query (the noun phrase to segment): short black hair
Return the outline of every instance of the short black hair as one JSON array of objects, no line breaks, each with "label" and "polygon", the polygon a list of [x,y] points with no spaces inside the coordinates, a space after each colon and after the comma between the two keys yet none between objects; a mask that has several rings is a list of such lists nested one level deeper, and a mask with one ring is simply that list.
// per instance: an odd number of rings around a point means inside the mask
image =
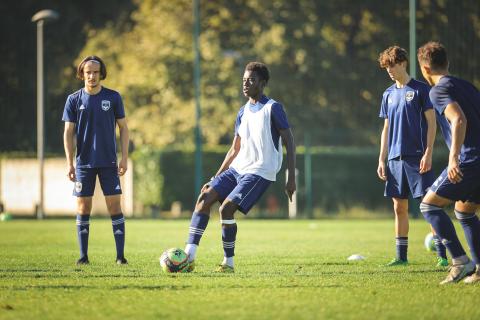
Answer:
[{"label": "short black hair", "polygon": [[83,71],[85,64],[89,61],[95,61],[99,63],[100,65],[100,79],[102,80],[106,79],[107,75],[106,65],[100,57],[93,55],[92,56],[88,56],[81,61],[78,66],[77,69],[76,77],[81,80],[84,80]]},{"label": "short black hair", "polygon": [[249,71],[256,72],[259,76],[262,79],[266,81],[266,83],[268,83],[269,77],[269,71],[267,67],[264,63],[258,62],[250,62],[246,65],[245,70],[245,71]]}]

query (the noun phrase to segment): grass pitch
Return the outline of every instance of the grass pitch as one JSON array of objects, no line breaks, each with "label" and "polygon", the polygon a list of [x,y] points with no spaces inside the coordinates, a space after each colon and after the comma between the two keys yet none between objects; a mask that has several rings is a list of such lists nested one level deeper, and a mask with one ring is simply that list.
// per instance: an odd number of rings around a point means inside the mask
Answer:
[{"label": "grass pitch", "polygon": [[[240,220],[236,244],[236,274],[215,274],[211,272],[222,259],[220,228],[218,221],[212,220],[204,235],[198,252],[196,272],[189,274],[167,275],[161,272],[158,261],[160,254],[169,247],[183,247],[188,231],[189,221],[127,220],[126,256],[130,264],[124,267],[114,264],[115,250],[110,220],[91,219],[89,251],[90,265],[80,267],[74,266],[78,255],[74,218],[70,220],[14,221],[0,223],[0,319],[459,319],[480,319],[480,310],[477,306],[479,285],[468,286],[462,283],[446,286],[439,286],[447,271],[435,268],[435,255],[426,251],[423,246],[424,236],[430,231],[423,220],[412,221],[410,229],[409,266],[388,268],[378,266],[394,257],[393,220],[353,221],[319,220],[315,221],[264,221]],[[366,261],[348,262],[346,257],[356,253],[365,255]],[[457,225],[459,235],[464,234]]]}]

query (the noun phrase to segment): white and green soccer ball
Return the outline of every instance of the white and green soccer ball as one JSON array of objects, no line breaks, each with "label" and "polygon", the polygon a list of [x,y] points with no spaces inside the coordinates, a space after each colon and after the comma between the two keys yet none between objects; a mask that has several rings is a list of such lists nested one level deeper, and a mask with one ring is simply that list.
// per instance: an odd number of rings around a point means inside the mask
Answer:
[{"label": "white and green soccer ball", "polygon": [[436,245],[435,247],[434,237],[432,233],[431,232],[427,234],[424,241],[424,245],[427,251],[436,251]]},{"label": "white and green soccer ball", "polygon": [[165,251],[160,257],[160,263],[161,267],[164,272],[169,273],[187,272],[189,266],[188,257],[186,253],[182,249],[178,248],[170,248]]}]

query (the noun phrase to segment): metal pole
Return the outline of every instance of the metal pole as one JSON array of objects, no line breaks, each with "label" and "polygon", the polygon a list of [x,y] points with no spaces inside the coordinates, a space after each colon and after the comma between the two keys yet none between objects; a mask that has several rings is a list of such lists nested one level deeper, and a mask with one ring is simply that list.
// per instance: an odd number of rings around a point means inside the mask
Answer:
[{"label": "metal pole", "polygon": [[39,20],[37,23],[37,157],[39,168],[39,202],[38,202],[36,215],[38,219],[43,219],[44,215],[44,88],[43,51],[43,30],[44,20]]},{"label": "metal pole", "polygon": [[307,217],[311,219],[313,217],[312,194],[312,166],[310,144],[310,135],[307,133],[305,133],[305,150],[304,157],[305,185],[306,205],[306,209]]},{"label": "metal pole", "polygon": [[416,58],[416,0],[409,0],[409,37],[410,67],[410,76],[416,79],[416,65],[417,67]]},{"label": "metal pole", "polygon": [[195,194],[199,192],[202,185],[203,178],[202,175],[202,148],[201,131],[200,122],[201,116],[200,93],[200,51],[199,47],[200,25],[200,0],[193,0],[194,26],[194,87],[196,114],[195,139]]}]

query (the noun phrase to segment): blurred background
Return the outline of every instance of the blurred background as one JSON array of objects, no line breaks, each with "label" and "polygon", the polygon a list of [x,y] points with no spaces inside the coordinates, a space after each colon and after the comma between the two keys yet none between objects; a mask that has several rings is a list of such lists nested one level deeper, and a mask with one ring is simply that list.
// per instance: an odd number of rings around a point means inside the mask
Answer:
[{"label": "blurred background", "polygon": [[[269,66],[271,77],[266,93],[284,105],[297,143],[298,184],[297,217],[363,217],[389,215],[390,200],[383,197],[383,184],[376,176],[380,133],[383,123],[378,117],[382,92],[392,84],[387,73],[378,67],[377,56],[387,47],[396,44],[408,49],[413,35],[417,47],[430,40],[442,41],[449,53],[451,73],[480,86],[480,2],[476,0],[357,1],[271,0],[199,1],[199,15],[194,14],[194,0],[114,0],[94,1],[2,0],[0,4],[2,15],[0,31],[0,136],[1,170],[0,199],[2,211],[34,216],[38,199],[36,78],[36,26],[31,17],[42,8],[57,11],[60,18],[44,25],[45,135],[46,174],[44,183],[46,215],[74,215],[76,202],[71,195],[72,185],[66,181],[61,119],[66,97],[84,85],[74,77],[76,65],[85,56],[94,54],[104,58],[109,75],[102,85],[119,91],[124,99],[131,138],[131,166],[124,187],[124,206],[129,215],[140,217],[187,217],[198,195],[198,179],[205,181],[216,172],[232,140],[237,110],[246,102],[240,89],[244,66],[249,61],[263,61]],[[287,199],[283,192],[284,170],[249,217],[288,217]],[[195,17],[199,21],[200,86],[201,172],[195,170],[197,144],[195,139],[196,109],[194,83],[195,53]],[[446,164],[446,149],[439,138],[434,153],[434,171],[439,172]],[[413,2],[415,33],[409,33],[410,23],[409,9]],[[413,70],[417,79],[423,80],[418,67]]]}]

